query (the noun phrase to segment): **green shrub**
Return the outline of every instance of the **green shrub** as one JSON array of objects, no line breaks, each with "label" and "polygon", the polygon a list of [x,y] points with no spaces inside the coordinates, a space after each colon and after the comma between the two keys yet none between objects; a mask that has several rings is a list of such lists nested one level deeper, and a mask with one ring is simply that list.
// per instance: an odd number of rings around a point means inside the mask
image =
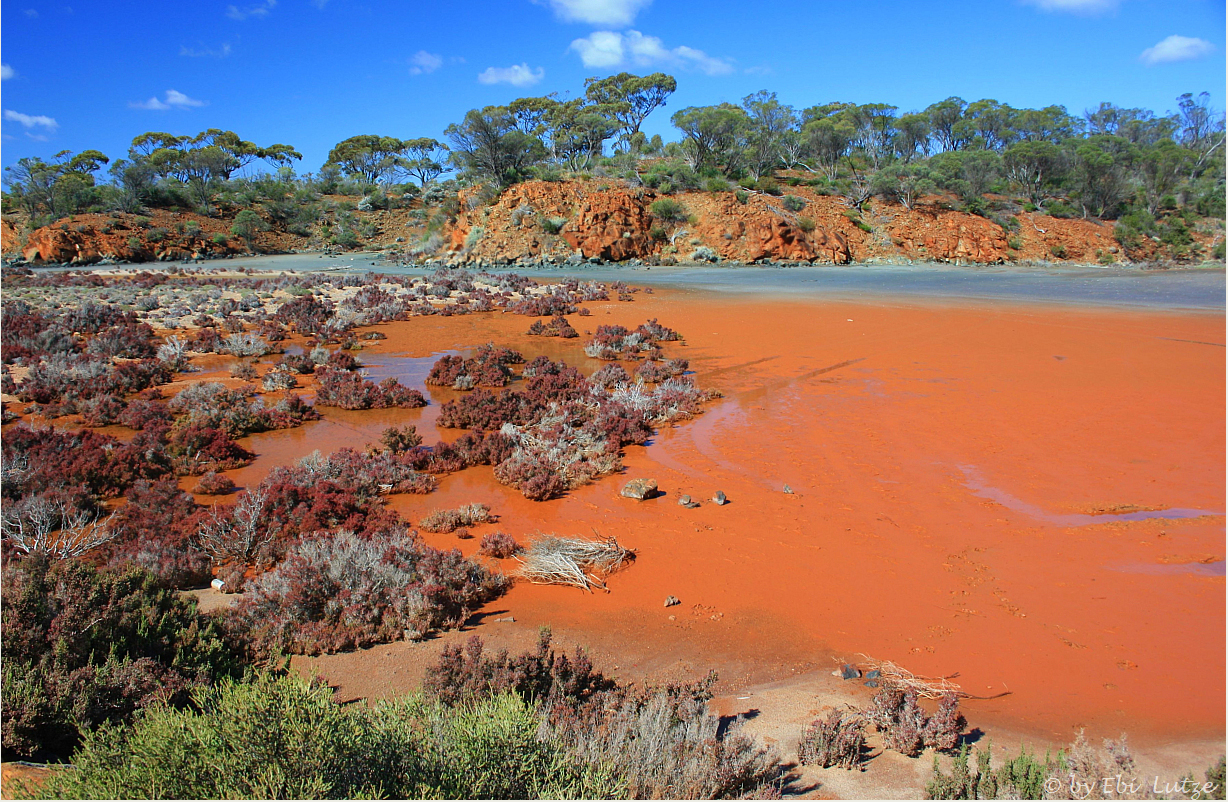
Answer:
[{"label": "green shrub", "polygon": [[668,233],[662,226],[653,226],[649,232],[649,236],[655,241],[660,242],[665,241],[668,237]]},{"label": "green shrub", "polygon": [[1096,254],[1098,263],[1102,265],[1111,265],[1116,263],[1116,261],[1112,254],[1101,249],[1097,249]]},{"label": "green shrub", "polygon": [[729,190],[730,186],[728,180],[723,178],[715,177],[706,180],[704,184],[704,189],[709,192],[724,192]]},{"label": "green shrub", "polygon": [[567,222],[567,218],[561,217],[542,217],[540,220],[540,227],[546,234],[556,235],[560,232]]},{"label": "green shrub", "polygon": [[146,239],[151,242],[160,242],[166,239],[168,232],[165,228],[151,228],[146,235]]},{"label": "green shrub", "polygon": [[129,237],[126,243],[130,251],[139,252],[143,250],[143,245],[140,239],[134,236],[133,237]]},{"label": "green shrub", "polygon": [[660,220],[667,223],[679,223],[688,219],[688,211],[681,203],[670,198],[662,198],[653,202],[650,206],[650,213]]},{"label": "green shrub", "polygon": [[843,215],[848,219],[858,228],[867,233],[871,233],[873,228],[863,220],[855,209],[846,209]]},{"label": "green shrub", "polygon": [[139,216],[135,218],[134,223],[140,228],[144,229],[148,229],[152,224],[152,220],[148,217],[143,216]]},{"label": "green shrub", "polygon": [[806,217],[798,217],[797,224],[798,228],[807,233],[812,232],[816,226],[815,222],[812,218]]},{"label": "green shrub", "polygon": [[992,743],[987,744],[984,750],[975,750],[976,770],[969,766],[970,749],[965,742],[953,759],[951,774],[944,774],[941,769],[939,755],[934,756],[933,773],[925,788],[925,798],[931,799],[1042,799],[1047,797],[1045,786],[1047,780],[1056,776],[1069,783],[1064,753],[1060,752],[1054,756],[1047,752],[1042,762],[1022,748],[1018,756],[1008,761],[995,771],[991,767]]},{"label": "green shrub", "polygon": [[740,189],[735,192],[735,197],[738,203],[743,204],[747,204],[750,196],[749,192],[748,192],[743,189]]},{"label": "green shrub", "polygon": [[781,195],[782,191],[775,179],[769,176],[765,176],[755,181],[754,188],[763,193],[775,196]]},{"label": "green shrub", "polygon": [[1063,259],[1067,257],[1067,250],[1063,243],[1057,243],[1050,246],[1049,251],[1051,255],[1059,259]]},{"label": "green shrub", "polygon": [[1217,260],[1225,260],[1226,254],[1225,241],[1222,239],[1215,243],[1212,249],[1212,257]]},{"label": "green shrub", "polygon": [[1012,250],[1021,250],[1023,246],[1023,243],[1020,237],[1016,236],[1007,237],[1007,247]]},{"label": "green shrub", "polygon": [[225,234],[221,233],[215,233],[212,238],[212,242],[216,245],[222,246],[226,246],[229,242],[229,238]]},{"label": "green shrub", "polygon": [[40,791],[42,798],[332,798],[474,798],[478,799],[607,798],[626,796],[626,786],[611,769],[570,756],[556,738],[538,736],[541,723],[530,704],[509,693],[449,708],[415,697],[372,705],[338,705],[326,684],[308,685],[298,678],[261,675],[247,683],[227,682],[195,692],[196,710],[181,711],[154,706],[130,728],[111,728],[88,737],[74,757],[74,767],[57,772]]},{"label": "green shrub", "polygon": [[807,204],[803,198],[791,194],[785,196],[782,204],[785,209],[791,212],[797,213],[805,209]]}]

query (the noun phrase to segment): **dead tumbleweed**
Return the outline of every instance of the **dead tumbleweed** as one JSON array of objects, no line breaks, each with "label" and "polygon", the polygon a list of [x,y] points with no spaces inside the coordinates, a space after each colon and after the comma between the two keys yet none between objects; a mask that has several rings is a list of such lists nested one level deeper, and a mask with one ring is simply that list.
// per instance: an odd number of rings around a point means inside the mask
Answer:
[{"label": "dead tumbleweed", "polygon": [[614,537],[597,540],[543,535],[532,541],[523,555],[517,558],[520,563],[519,575],[536,584],[560,584],[574,586],[591,592],[594,587],[608,591],[605,579],[635,557],[635,551],[621,546]]}]

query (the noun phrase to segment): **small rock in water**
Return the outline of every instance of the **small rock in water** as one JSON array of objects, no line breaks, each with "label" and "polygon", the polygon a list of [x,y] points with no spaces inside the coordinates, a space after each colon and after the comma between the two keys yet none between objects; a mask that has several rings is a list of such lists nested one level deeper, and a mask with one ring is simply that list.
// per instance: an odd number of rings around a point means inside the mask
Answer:
[{"label": "small rock in water", "polygon": [[622,489],[621,494],[624,497],[640,500],[644,500],[652,498],[657,495],[658,486],[656,481],[652,479],[635,479],[628,482]]},{"label": "small rock in water", "polygon": [[664,605],[665,607],[669,607],[679,605],[680,601],[676,596],[671,595],[666,598]]},{"label": "small rock in water", "polygon": [[842,667],[841,676],[845,680],[861,678],[861,671],[851,664],[846,664]]},{"label": "small rock in water", "polygon": [[794,491],[792,489],[788,484],[785,484],[783,488],[783,492],[787,494],[793,494]]},{"label": "small rock in water", "polygon": [[726,495],[722,491],[718,491],[715,495],[712,500],[712,502],[718,505],[723,505],[727,503],[727,499]]},{"label": "small rock in water", "polygon": [[696,508],[700,506],[698,503],[692,501],[691,497],[688,495],[681,495],[678,500],[678,505],[690,508]]}]

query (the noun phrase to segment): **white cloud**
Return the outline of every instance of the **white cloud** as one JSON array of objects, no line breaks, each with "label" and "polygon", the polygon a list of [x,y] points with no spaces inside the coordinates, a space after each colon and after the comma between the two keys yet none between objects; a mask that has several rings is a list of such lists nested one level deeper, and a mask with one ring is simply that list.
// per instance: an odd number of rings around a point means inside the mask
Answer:
[{"label": "white cloud", "polygon": [[27,9],[23,11],[25,15],[30,18],[37,18],[39,15],[36,9]]},{"label": "white cloud", "polygon": [[130,107],[140,109],[161,111],[176,108],[183,109],[204,106],[205,102],[191,98],[185,94],[173,89],[168,89],[165,94],[165,99],[161,100],[155,96],[145,101],[128,103]]},{"label": "white cloud", "polygon": [[1029,4],[1034,5],[1045,11],[1068,12],[1082,14],[1097,14],[1113,10],[1120,4],[1120,0],[1024,0]]},{"label": "white cloud", "polygon": [[8,64],[0,64],[0,80],[7,80],[16,77],[16,72]]},{"label": "white cloud", "polygon": [[732,72],[733,66],[728,60],[707,55],[704,51],[686,46],[679,46],[672,49],[666,48],[659,37],[647,36],[638,31],[631,30],[624,33],[609,31],[597,31],[584,38],[574,40],[568,48],[578,52],[584,65],[591,68],[616,68],[624,66],[632,66],[644,68],[659,65],[697,69],[709,75],[723,75]]},{"label": "white cloud", "polygon": [[505,83],[519,87],[529,86],[538,83],[544,76],[544,69],[539,67],[534,70],[529,68],[526,62],[506,68],[490,67],[478,75],[478,82],[485,84],[492,84]]},{"label": "white cloud", "polygon": [[643,8],[650,4],[651,0],[533,0],[542,5],[548,4],[560,19],[570,22],[580,22],[617,27],[624,27],[632,24],[637,13]]},{"label": "white cloud", "polygon": [[29,115],[6,109],[4,109],[3,116],[5,120],[16,122],[28,129],[38,127],[44,128],[49,131],[55,131],[58,127],[58,122],[53,118],[42,115]]},{"label": "white cloud", "polygon": [[1200,38],[1171,35],[1155,45],[1143,51],[1139,59],[1149,66],[1159,64],[1192,60],[1200,58],[1214,51],[1214,47],[1211,43]]},{"label": "white cloud", "polygon": [[426,73],[431,73],[440,68],[444,62],[440,55],[430,53],[424,50],[421,50],[410,57],[410,74],[415,75]]},{"label": "white cloud", "polygon": [[216,49],[210,48],[196,49],[185,46],[181,46],[180,53],[181,56],[196,58],[205,57],[212,57],[223,58],[229,56],[231,52],[231,45],[225,42],[220,48]]},{"label": "white cloud", "polygon": [[267,16],[272,10],[276,6],[277,0],[266,0],[262,4],[241,9],[235,5],[228,5],[226,13],[227,17],[236,20],[241,21],[251,17],[260,18]]}]

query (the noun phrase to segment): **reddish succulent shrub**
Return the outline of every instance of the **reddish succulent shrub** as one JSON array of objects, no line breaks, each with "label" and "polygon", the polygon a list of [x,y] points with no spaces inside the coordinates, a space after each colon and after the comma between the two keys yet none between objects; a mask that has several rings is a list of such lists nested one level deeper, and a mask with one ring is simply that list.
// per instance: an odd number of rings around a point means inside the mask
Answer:
[{"label": "reddish succulent shrub", "polygon": [[130,402],[120,415],[119,422],[123,425],[136,430],[142,430],[152,426],[169,426],[173,418],[166,405],[152,400],[147,400],[138,398]]},{"label": "reddish succulent shrub", "polygon": [[293,325],[298,334],[317,335],[322,332],[332,315],[332,302],[322,301],[312,293],[297,298],[280,306],[275,313],[275,319],[285,325]]},{"label": "reddish succulent shrub", "polygon": [[967,721],[958,711],[958,696],[949,693],[941,699],[938,713],[931,717],[921,708],[916,690],[883,687],[874,698],[867,713],[868,718],[884,736],[884,746],[911,757],[920,753],[923,748],[949,749],[955,747]]},{"label": "reddish succulent shrub", "polygon": [[489,343],[479,348],[473,358],[465,360],[458,356],[445,356],[436,362],[426,380],[427,384],[438,386],[450,386],[456,389],[464,390],[471,389],[475,386],[498,387],[506,386],[514,377],[507,365],[524,362],[523,356],[514,350],[496,347]]},{"label": "reddish succulent shrub", "polygon": [[468,428],[488,430],[498,430],[505,422],[516,422],[524,419],[523,400],[522,395],[514,391],[506,391],[502,393],[494,393],[487,390],[479,389],[460,398],[446,403],[442,406],[438,425],[449,428]]},{"label": "reddish succulent shrub", "polygon": [[423,464],[424,469],[434,473],[446,473],[458,471],[476,465],[496,465],[508,458],[515,444],[509,438],[498,432],[485,433],[480,430],[473,430],[466,433],[452,443],[438,443],[428,453],[428,457]]},{"label": "reddish succulent shrub", "polygon": [[592,385],[608,389],[617,385],[630,382],[630,376],[622,366],[616,363],[612,363],[603,366],[588,378]]},{"label": "reddish succulent shrub", "polygon": [[462,557],[457,549],[445,552],[428,547],[417,536],[395,529],[364,537],[346,531],[323,533],[295,544],[278,567],[248,584],[248,590],[234,616],[249,633],[258,653],[279,649],[294,653],[315,654],[340,651],[400,639],[419,639],[434,630],[459,626],[475,609],[501,595],[509,585],[506,578]]},{"label": "reddish succulent shrub", "polygon": [[865,747],[865,720],[857,714],[849,715],[839,710],[832,710],[826,719],[817,719],[805,728],[798,747],[800,765],[816,765],[823,768],[836,766],[847,769],[863,768],[862,757]]},{"label": "reddish succulent shrub", "polygon": [[307,375],[313,373],[316,367],[316,363],[312,359],[309,354],[303,353],[299,354],[284,354],[278,364],[282,366],[286,369],[302,375]]},{"label": "reddish succulent shrub", "polygon": [[98,427],[111,425],[121,421],[126,408],[124,401],[110,394],[97,396],[82,402],[78,406],[84,425],[92,427]]},{"label": "reddish succulent shrub", "polygon": [[176,471],[185,475],[200,475],[208,471],[231,469],[250,464],[256,455],[234,442],[223,430],[200,424],[191,424],[172,430],[167,446],[167,452],[174,460]]},{"label": "reddish succulent shrub", "polygon": [[127,444],[91,431],[67,432],[51,428],[33,429],[20,423],[6,432],[3,441],[3,460],[10,466],[23,466],[19,473],[11,473],[3,487],[4,497],[14,501],[22,495],[37,493],[50,489],[82,485],[98,496],[114,498],[140,479],[156,479],[171,473],[171,464],[157,439],[143,439],[139,436]]},{"label": "reddish succulent shrub", "polygon": [[585,703],[617,688],[617,683],[596,670],[586,652],[578,647],[570,658],[564,653],[557,653],[551,647],[552,636],[549,629],[542,629],[536,650],[511,657],[506,650],[501,650],[492,657],[485,656],[483,639],[476,635],[472,636],[463,648],[459,645],[445,646],[436,664],[427,668],[422,687],[431,696],[450,706],[508,692],[513,692],[548,709],[564,702]]},{"label": "reddish succulent shrub", "polygon": [[5,624],[2,630],[4,665],[2,734],[4,751],[13,757],[69,756],[84,733],[107,723],[122,723],[143,707],[157,702],[181,705],[188,703],[191,690],[226,676],[240,676],[243,668],[215,622],[197,615],[195,607],[142,570],[98,571],[77,560],[52,561],[32,558],[5,561],[0,604]]},{"label": "reddish succulent shrub", "polygon": [[219,474],[213,471],[209,471],[202,476],[193,489],[193,493],[205,495],[220,495],[232,491],[235,487],[233,480],[224,474]]},{"label": "reddish succulent shrub", "polygon": [[381,434],[380,442],[386,450],[395,455],[402,454],[422,444],[422,437],[416,433],[416,428],[412,425],[407,425],[401,428],[389,427]]},{"label": "reddish succulent shrub", "polygon": [[532,336],[559,337],[568,339],[579,337],[578,333],[570,324],[565,317],[558,315],[551,319],[548,324],[543,324],[539,321],[535,321],[530,327],[527,333]]},{"label": "reddish succulent shrub", "polygon": [[89,338],[85,352],[105,357],[120,357],[136,359],[152,358],[155,354],[154,333],[151,327],[143,323],[126,323],[125,325],[108,327]]},{"label": "reddish succulent shrub", "polygon": [[357,371],[362,367],[361,363],[352,354],[342,350],[337,350],[330,353],[325,364],[330,368],[346,371]]},{"label": "reddish succulent shrub", "polygon": [[674,359],[666,361],[651,359],[643,362],[638,365],[635,372],[636,377],[650,383],[660,383],[670,378],[684,374],[690,365],[687,359]]},{"label": "reddish succulent shrub", "polygon": [[317,404],[340,407],[344,409],[364,409],[398,407],[412,408],[426,406],[426,401],[420,392],[400,385],[392,376],[377,384],[364,379],[358,374],[322,366],[316,370],[317,382]]},{"label": "reddish succulent shrub", "polygon": [[127,495],[127,503],[119,509],[112,523],[117,536],[107,547],[106,565],[113,567],[139,566],[149,571],[168,587],[181,588],[197,586],[209,581],[211,564],[208,557],[194,542],[197,518],[201,508],[189,495],[180,490],[174,479],[163,479],[156,482],[137,481]]},{"label": "reddish succulent shrub", "polygon": [[567,294],[552,294],[529,295],[510,308],[513,313],[523,315],[545,317],[571,314],[576,312],[577,308]]},{"label": "reddish succulent shrub", "polygon": [[521,552],[523,548],[513,536],[500,532],[494,532],[483,536],[479,548],[479,555],[500,559],[507,559]]}]

